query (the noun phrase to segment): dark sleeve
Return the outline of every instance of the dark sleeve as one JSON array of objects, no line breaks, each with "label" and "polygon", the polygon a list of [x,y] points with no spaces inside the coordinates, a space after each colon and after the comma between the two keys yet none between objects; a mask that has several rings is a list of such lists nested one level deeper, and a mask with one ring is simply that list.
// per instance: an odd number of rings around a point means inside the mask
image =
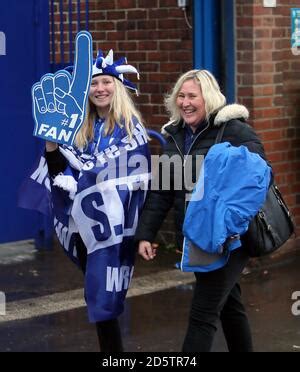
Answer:
[{"label": "dark sleeve", "polygon": [[[243,145],[247,147],[250,152],[256,153],[262,157],[272,169],[272,166],[267,157],[265,153],[264,147],[259,137],[255,131],[250,125],[245,122],[241,120],[232,120],[227,123],[227,127],[225,128],[223,140],[227,140],[234,146],[238,146]],[[273,170],[271,173],[271,179],[270,184],[272,184],[274,179]]]},{"label": "dark sleeve", "polygon": [[56,176],[58,173],[62,172],[66,169],[67,165],[67,161],[58,148],[56,150],[49,152],[45,151],[45,156],[47,163],[50,177]]},{"label": "dark sleeve", "polygon": [[174,195],[172,191],[161,191],[149,191],[138,225],[135,235],[135,241],[139,241],[143,240],[148,241],[152,243],[155,239],[156,235],[174,202]]},{"label": "dark sleeve", "polygon": [[226,127],[224,133],[223,141],[228,141],[234,146],[238,146],[243,145],[247,147],[249,151],[255,153],[259,154],[262,158],[268,162],[263,145],[259,137],[251,126],[245,122],[241,120],[233,120],[228,122]]},{"label": "dark sleeve", "polygon": [[[151,188],[147,195],[146,201],[144,205],[135,235],[135,240],[138,241],[145,240],[152,243],[154,240],[162,224],[174,202],[174,177],[175,167],[172,162],[168,167],[169,159],[168,151],[164,151],[164,156],[160,158],[160,161],[156,169],[151,185]],[[167,173],[168,174],[169,186],[164,185],[164,180]]]}]

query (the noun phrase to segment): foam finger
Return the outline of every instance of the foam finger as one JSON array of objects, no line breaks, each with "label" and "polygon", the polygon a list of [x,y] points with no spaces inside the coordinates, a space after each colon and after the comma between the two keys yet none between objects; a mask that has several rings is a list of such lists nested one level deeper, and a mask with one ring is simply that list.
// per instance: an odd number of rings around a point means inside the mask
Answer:
[{"label": "foam finger", "polygon": [[58,88],[59,90],[65,92],[63,93],[68,94],[70,91],[70,84],[71,76],[68,72],[64,71],[58,71],[54,76],[54,91]]},{"label": "foam finger", "polygon": [[82,95],[89,89],[92,71],[92,39],[91,34],[85,31],[81,31],[76,38],[76,42],[75,59],[73,77],[71,88],[71,93],[75,98],[78,102],[80,106],[83,104],[82,100],[84,96]]},{"label": "foam finger", "polygon": [[56,111],[55,107],[54,90],[54,86],[53,75],[49,75],[51,74],[44,76],[41,82],[42,89],[43,91],[46,104],[47,108],[49,112],[54,112]]},{"label": "foam finger", "polygon": [[36,109],[41,113],[45,113],[47,110],[47,108],[44,96],[43,91],[40,84],[37,84],[33,86],[32,91],[32,96],[35,109]]}]

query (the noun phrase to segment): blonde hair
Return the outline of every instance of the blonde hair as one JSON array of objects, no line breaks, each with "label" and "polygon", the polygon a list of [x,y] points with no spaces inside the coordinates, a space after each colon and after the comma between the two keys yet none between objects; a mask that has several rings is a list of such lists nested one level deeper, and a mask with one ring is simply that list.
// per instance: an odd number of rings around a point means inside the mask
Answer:
[{"label": "blonde hair", "polygon": [[[125,126],[126,131],[130,138],[132,137],[132,132],[134,127],[133,118],[134,117],[143,125],[140,112],[136,109],[132,99],[129,93],[122,83],[118,79],[113,78],[115,87],[108,116],[106,117],[104,131],[105,136],[112,133],[115,127],[116,123],[120,126]],[[88,100],[85,120],[76,137],[75,144],[78,148],[83,148],[88,145],[88,143],[92,141],[94,137],[94,123],[97,116],[96,108],[92,102]]]},{"label": "blonde hair", "polygon": [[165,106],[167,111],[170,115],[170,120],[174,122],[175,125],[179,123],[181,119],[180,112],[176,103],[177,98],[180,90],[184,82],[188,80],[194,80],[200,87],[205,104],[206,120],[209,120],[210,116],[221,108],[226,104],[226,100],[225,96],[221,93],[219,85],[215,78],[209,71],[205,70],[190,70],[179,77],[172,90],[170,94],[166,95],[165,100]]}]

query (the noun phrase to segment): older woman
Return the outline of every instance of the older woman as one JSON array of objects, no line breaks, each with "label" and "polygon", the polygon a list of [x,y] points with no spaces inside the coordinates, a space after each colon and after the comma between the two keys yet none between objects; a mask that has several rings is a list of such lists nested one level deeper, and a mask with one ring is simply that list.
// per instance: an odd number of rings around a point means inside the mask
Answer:
[{"label": "older woman", "polygon": [[[171,207],[174,205],[177,243],[180,248],[183,243],[182,227],[185,215],[187,190],[184,186],[188,183],[183,182],[181,187],[176,183],[180,178],[176,173],[180,165],[185,178],[195,179],[199,170],[195,164],[190,168],[193,175],[185,173],[185,159],[188,154],[194,160],[199,156],[206,156],[210,148],[214,145],[220,124],[226,124],[223,141],[228,141],[234,146],[245,145],[249,151],[254,152],[265,158],[263,147],[258,137],[253,130],[245,121],[248,117],[248,112],[245,107],[235,104],[226,106],[226,101],[214,76],[206,70],[191,70],[182,75],[175,84],[171,94],[166,97],[165,103],[171,119],[163,128],[162,132],[167,137],[167,143],[164,149],[164,153],[169,158],[178,155],[182,158],[181,164],[171,168],[170,181],[170,189],[166,190],[162,184],[155,190],[151,190],[142,213],[136,233],[135,239],[139,241],[139,253],[146,261],[154,258],[157,252],[153,243],[157,232]],[[238,283],[239,277],[249,258],[245,249],[239,249],[232,252],[226,265],[220,269],[208,272],[195,272],[196,282],[187,331],[183,346],[183,351],[188,352],[210,351],[218,320],[220,317],[228,346],[230,351],[252,351],[252,345],[251,334],[246,313],[241,300],[241,291]]]}]

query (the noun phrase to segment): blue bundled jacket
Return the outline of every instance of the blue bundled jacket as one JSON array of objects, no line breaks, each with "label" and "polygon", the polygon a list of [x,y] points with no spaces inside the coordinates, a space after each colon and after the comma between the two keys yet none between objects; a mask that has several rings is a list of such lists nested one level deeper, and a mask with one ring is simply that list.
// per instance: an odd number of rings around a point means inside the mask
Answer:
[{"label": "blue bundled jacket", "polygon": [[[186,212],[183,228],[183,233],[185,238],[181,266],[182,271],[211,271],[224,266],[227,262],[231,251],[241,246],[239,236],[246,232],[250,221],[257,213],[265,201],[271,177],[271,169],[263,159],[258,154],[252,153],[244,146],[235,147],[226,142],[211,147],[204,161],[200,175]],[[224,250],[224,242],[228,243]]]}]

